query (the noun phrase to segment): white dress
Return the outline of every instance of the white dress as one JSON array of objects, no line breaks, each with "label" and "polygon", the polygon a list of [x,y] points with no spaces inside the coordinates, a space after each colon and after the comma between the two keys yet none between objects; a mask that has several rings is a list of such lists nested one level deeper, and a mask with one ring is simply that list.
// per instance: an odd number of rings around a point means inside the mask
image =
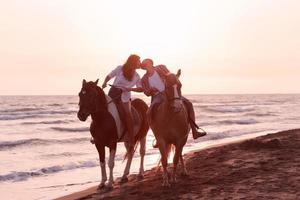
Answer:
[{"label": "white dress", "polygon": [[[131,81],[128,80],[124,77],[122,69],[123,66],[117,66],[114,70],[110,72],[108,76],[111,78],[114,78],[115,76],[115,79],[113,83],[114,86],[119,87],[131,88],[135,86],[137,87],[141,87],[141,81],[140,77],[136,71]],[[131,96],[131,92],[125,91],[123,91],[121,97],[121,101],[125,103],[130,101]]]}]

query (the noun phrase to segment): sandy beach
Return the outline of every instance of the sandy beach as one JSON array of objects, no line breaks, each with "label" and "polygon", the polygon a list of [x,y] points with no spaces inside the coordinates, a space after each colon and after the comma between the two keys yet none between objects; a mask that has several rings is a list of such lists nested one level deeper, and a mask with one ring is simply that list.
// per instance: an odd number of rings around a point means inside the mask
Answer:
[{"label": "sandy beach", "polygon": [[185,155],[185,159],[189,176],[185,177],[178,175],[178,182],[169,188],[162,188],[161,183],[162,179],[161,172],[157,172],[156,168],[146,171],[144,180],[138,181],[135,175],[130,176],[128,183],[120,184],[118,178],[115,183],[114,191],[98,190],[96,186],[58,199],[63,200],[77,199],[84,200],[109,199],[125,200],[126,199],[136,200],[143,199],[244,199],[275,199],[290,200],[300,199],[300,129],[270,134],[252,139],[223,145],[191,153]]}]

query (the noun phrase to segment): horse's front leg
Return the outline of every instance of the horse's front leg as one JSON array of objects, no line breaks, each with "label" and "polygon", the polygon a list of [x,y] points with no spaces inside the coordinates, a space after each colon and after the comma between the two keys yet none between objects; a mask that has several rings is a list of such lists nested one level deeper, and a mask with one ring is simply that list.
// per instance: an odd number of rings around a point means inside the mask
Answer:
[{"label": "horse's front leg", "polygon": [[105,187],[105,183],[107,180],[106,168],[105,159],[105,147],[102,145],[96,144],[96,146],[99,156],[101,170],[101,174],[102,178],[101,182],[98,187],[98,189],[104,188]]},{"label": "horse's front leg", "polygon": [[115,158],[116,150],[115,148],[110,148],[109,163],[108,161],[109,171],[110,169],[109,180],[107,186],[109,188],[113,188],[113,181],[114,183],[113,174],[114,162]]},{"label": "horse's front leg", "polygon": [[[130,146],[128,142],[125,142],[125,145],[127,153],[127,161],[125,169],[123,175],[121,179],[121,183],[123,183],[128,182],[128,178],[127,176],[129,175],[131,163],[133,158],[133,149],[130,148]],[[131,149],[131,151],[129,150]]]},{"label": "horse's front leg", "polygon": [[177,182],[176,175],[178,162],[180,158],[181,156],[182,158],[182,148],[184,147],[180,147],[176,146],[175,154],[173,160],[173,171],[172,180],[175,184]]},{"label": "horse's front leg", "polygon": [[168,159],[167,156],[168,158],[167,146],[165,142],[161,138],[159,141],[158,139],[159,148],[161,155],[161,161],[163,168],[163,181],[162,186],[165,187],[170,187],[170,185],[169,180],[167,167],[168,163]]},{"label": "horse's front leg", "polygon": [[188,174],[185,163],[183,159],[182,153],[180,156],[180,161],[182,165],[182,171],[181,175],[184,176],[188,176]]}]

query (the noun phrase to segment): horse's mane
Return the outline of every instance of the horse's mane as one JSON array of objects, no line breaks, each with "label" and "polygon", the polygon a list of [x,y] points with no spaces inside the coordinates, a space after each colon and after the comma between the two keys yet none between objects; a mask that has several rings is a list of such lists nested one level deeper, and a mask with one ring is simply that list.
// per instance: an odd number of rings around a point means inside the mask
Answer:
[{"label": "horse's mane", "polygon": [[96,105],[101,105],[105,107],[106,110],[108,106],[107,105],[106,95],[105,94],[103,90],[97,85],[93,82],[89,82],[89,84],[90,88],[94,90],[98,95],[99,99],[100,102],[98,103],[101,103]]},{"label": "horse's mane", "polygon": [[96,85],[96,88],[100,98],[101,105],[104,105],[106,109],[108,107],[106,98],[106,94],[104,92],[100,87]]}]

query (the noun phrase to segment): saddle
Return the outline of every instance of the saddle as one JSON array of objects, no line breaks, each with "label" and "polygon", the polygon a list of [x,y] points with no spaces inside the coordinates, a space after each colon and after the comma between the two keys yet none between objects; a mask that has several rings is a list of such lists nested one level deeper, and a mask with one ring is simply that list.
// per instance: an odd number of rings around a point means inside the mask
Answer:
[{"label": "saddle", "polygon": [[[125,122],[126,118],[125,120],[126,116],[125,111],[121,103],[117,104],[116,105],[119,115],[121,122],[123,125],[123,130],[120,138],[119,139],[120,141],[124,139],[124,137],[126,134],[128,130]],[[138,123],[140,121],[141,117],[137,110],[135,108],[133,104],[131,107],[131,109],[133,120],[134,123]],[[135,127],[134,125],[134,135],[138,134],[136,129],[140,130],[139,129],[139,126]]]},{"label": "saddle", "polygon": [[[157,102],[151,106],[150,107],[148,112],[148,116],[152,122],[153,119],[155,119],[157,112],[157,108],[158,110],[159,105],[163,103],[163,101],[159,101]],[[184,100],[183,103],[183,104],[186,109],[188,113],[188,121],[194,125],[198,128],[200,128],[197,125],[190,117],[189,109],[187,104]]]},{"label": "saddle", "polygon": [[124,136],[127,131],[127,127],[125,122],[124,124],[125,120],[125,116],[126,117],[124,109],[122,105],[121,106],[121,102],[116,103],[115,101],[115,103],[117,108],[120,119],[120,120],[124,126],[123,125],[123,130],[121,134],[121,137],[119,138],[120,142],[124,137]]},{"label": "saddle", "polygon": [[[126,115],[122,105],[121,106],[121,102],[119,103],[114,103],[116,102],[108,104],[108,110],[111,114],[115,121],[117,129],[118,135],[118,142],[122,142],[126,140],[127,127],[126,126],[125,119]],[[140,129],[140,125],[139,120],[140,122],[140,116],[136,109],[133,109],[133,105],[132,107],[132,111],[133,119],[136,124],[139,124],[136,126],[135,124],[134,128],[134,132],[135,136],[137,134],[139,129]],[[106,97],[108,102],[113,100],[110,98],[112,97],[106,96]]]}]

